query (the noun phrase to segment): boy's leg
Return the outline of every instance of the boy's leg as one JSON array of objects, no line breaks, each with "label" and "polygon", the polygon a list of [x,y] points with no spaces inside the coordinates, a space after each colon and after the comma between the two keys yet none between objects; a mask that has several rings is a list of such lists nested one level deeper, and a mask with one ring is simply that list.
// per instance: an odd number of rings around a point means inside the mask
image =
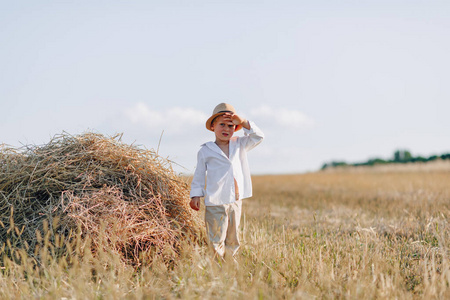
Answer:
[{"label": "boy's leg", "polygon": [[225,242],[226,251],[228,256],[234,257],[238,250],[240,246],[239,235],[239,228],[241,216],[242,206],[242,199],[229,205],[227,213],[228,221],[228,225]]},{"label": "boy's leg", "polygon": [[225,245],[224,245],[227,234],[228,220],[226,212],[226,205],[221,205],[217,206],[205,206],[205,219],[206,227],[208,238],[209,245],[213,250],[215,255],[223,258],[225,251]]}]

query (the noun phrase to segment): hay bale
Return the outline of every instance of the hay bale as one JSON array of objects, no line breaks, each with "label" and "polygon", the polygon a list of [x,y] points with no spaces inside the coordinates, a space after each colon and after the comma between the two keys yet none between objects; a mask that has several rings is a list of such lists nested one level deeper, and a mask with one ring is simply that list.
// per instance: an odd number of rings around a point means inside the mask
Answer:
[{"label": "hay bale", "polygon": [[43,232],[45,226],[56,226],[55,219],[59,220],[57,228],[50,229],[69,240],[78,229],[84,237],[90,237],[94,246],[98,248],[104,240],[115,251],[119,252],[126,261],[138,265],[142,263],[143,253],[179,253],[182,242],[201,243],[204,237],[202,220],[189,208],[189,193],[187,183],[173,172],[169,161],[162,158],[153,151],[122,143],[119,136],[109,138],[93,132],[75,136],[64,134],[55,137],[48,144],[41,146],[26,146],[19,149],[10,148],[4,145],[0,146],[0,211],[1,221],[0,236],[2,244],[14,240],[13,246],[25,248],[32,254],[37,244],[36,232]]}]

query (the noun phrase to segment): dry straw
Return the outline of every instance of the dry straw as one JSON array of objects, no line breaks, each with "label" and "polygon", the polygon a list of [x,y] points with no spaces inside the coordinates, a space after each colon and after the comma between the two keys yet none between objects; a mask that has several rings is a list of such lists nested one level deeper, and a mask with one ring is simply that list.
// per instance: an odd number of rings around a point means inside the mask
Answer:
[{"label": "dry straw", "polygon": [[[93,242],[93,248],[107,246],[114,251],[121,254],[125,261],[137,266],[154,255],[163,255],[165,259],[172,260],[179,254],[183,243],[201,243],[204,236],[201,221],[189,207],[189,193],[187,183],[174,173],[168,160],[162,158],[151,150],[145,150],[121,142],[121,136],[109,137],[93,133],[72,136],[65,133],[53,138],[48,144],[41,146],[25,146],[17,150],[0,144],[0,203],[1,221],[0,234],[2,244],[20,248],[26,248],[31,255],[38,256],[37,252],[39,232],[45,232],[46,223],[50,225],[49,231],[67,240],[72,238],[78,230],[83,237],[89,237]],[[59,220],[57,227],[55,220]]]}]

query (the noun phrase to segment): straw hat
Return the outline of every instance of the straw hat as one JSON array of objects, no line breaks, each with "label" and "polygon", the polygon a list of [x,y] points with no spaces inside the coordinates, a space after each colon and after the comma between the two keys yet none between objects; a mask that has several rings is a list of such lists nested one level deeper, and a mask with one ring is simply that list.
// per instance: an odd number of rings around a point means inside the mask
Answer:
[{"label": "straw hat", "polygon": [[[211,124],[214,119],[215,118],[226,113],[227,112],[231,112],[232,114],[236,114],[236,111],[232,105],[225,103],[219,103],[214,109],[212,115],[206,122],[206,128],[211,131]],[[235,131],[237,131],[241,129],[242,127],[242,125],[238,125],[235,127]]]}]

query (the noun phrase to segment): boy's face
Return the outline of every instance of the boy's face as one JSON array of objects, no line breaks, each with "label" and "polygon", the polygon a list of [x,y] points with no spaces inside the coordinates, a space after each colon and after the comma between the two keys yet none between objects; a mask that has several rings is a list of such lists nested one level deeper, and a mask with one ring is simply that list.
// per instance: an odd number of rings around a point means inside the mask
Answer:
[{"label": "boy's face", "polygon": [[235,131],[235,125],[230,121],[225,121],[223,115],[217,117],[211,125],[216,137],[216,141],[225,142],[229,142]]}]

